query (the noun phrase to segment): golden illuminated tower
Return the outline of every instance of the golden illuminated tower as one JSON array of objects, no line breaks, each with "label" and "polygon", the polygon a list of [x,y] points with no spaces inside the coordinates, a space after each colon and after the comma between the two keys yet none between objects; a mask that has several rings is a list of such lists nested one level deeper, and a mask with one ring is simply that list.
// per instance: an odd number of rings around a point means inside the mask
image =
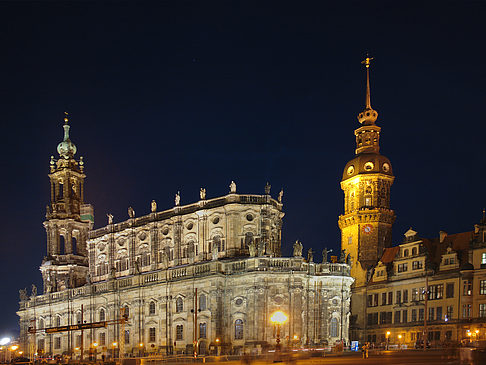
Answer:
[{"label": "golden illuminated tower", "polygon": [[365,287],[371,270],[381,257],[384,248],[391,246],[391,239],[392,225],[395,219],[395,213],[390,208],[390,190],[394,177],[389,159],[379,153],[379,141],[381,128],[375,124],[378,114],[371,106],[370,97],[370,80],[369,75],[372,58],[368,57],[361,63],[365,64],[367,80],[365,109],[357,116],[361,126],[355,130],[356,142],[356,156],[345,165],[341,186],[344,193],[344,214],[339,216],[339,226],[341,230],[341,249],[345,251],[351,264],[351,274],[355,280],[352,301],[352,313],[359,338],[359,330],[364,327],[365,292]]}]

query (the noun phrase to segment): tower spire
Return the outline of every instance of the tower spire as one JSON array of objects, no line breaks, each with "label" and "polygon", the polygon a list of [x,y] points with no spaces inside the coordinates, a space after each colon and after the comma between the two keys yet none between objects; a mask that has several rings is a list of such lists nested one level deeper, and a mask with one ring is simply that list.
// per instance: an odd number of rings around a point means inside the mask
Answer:
[{"label": "tower spire", "polygon": [[365,64],[366,72],[366,89],[365,106],[365,110],[358,115],[358,119],[361,124],[368,125],[373,125],[377,119],[378,113],[372,109],[371,105],[370,78],[370,69],[371,61],[374,59],[367,54],[366,58],[360,63]]},{"label": "tower spire", "polygon": [[370,92],[370,85],[369,70],[371,62],[373,59],[371,56],[370,58],[368,53],[367,56],[361,63],[365,65],[366,68],[367,78],[366,94],[365,109],[371,109]]}]

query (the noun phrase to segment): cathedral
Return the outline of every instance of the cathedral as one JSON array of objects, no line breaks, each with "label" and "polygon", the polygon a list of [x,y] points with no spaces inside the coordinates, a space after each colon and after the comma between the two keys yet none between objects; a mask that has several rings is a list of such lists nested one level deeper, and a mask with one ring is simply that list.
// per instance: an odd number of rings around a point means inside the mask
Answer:
[{"label": "cathedral", "polygon": [[[43,281],[43,294],[38,294],[34,285],[29,296],[25,290],[20,290],[20,343],[30,356],[64,355],[77,359],[100,356],[107,358],[149,355],[241,353],[245,351],[260,352],[281,343],[289,347],[330,346],[349,342],[350,299],[352,282],[351,271],[356,272],[356,264],[350,269],[343,256],[339,262],[335,256],[329,263],[326,252],[321,263],[315,262],[311,250],[303,257],[303,246],[299,241],[293,245],[293,257],[281,257],[283,216],[282,191],[276,199],[271,196],[270,185],[265,186],[264,194],[244,194],[237,191],[236,183],[232,181],[227,195],[211,198],[202,187],[200,191],[200,200],[187,205],[181,205],[179,192],[175,195],[174,206],[160,211],[155,201],[150,203],[149,213],[137,216],[133,208],[128,208],[128,219],[116,223],[110,214],[104,227],[94,229],[94,208],[85,202],[84,190],[85,164],[82,158],[75,159],[77,148],[70,138],[70,126],[67,114],[64,120],[64,137],[57,147],[58,157],[50,159],[50,203],[47,207],[44,225],[47,235],[46,254],[40,267]],[[357,164],[349,178],[359,180],[362,172],[366,174],[360,189],[366,190],[368,185],[379,191],[382,207],[367,221],[374,230],[369,236],[385,236],[394,214],[386,208],[388,192],[392,181],[391,168],[371,175]],[[354,237],[360,233],[350,222],[361,216],[356,206],[362,190],[356,190],[342,221],[348,236]],[[357,135],[364,151],[376,149],[379,130],[373,123],[367,123]],[[285,312],[286,320],[278,326],[277,335],[270,316],[277,311]],[[385,158],[377,157],[371,170],[383,169]],[[357,253],[351,250],[349,258]]]}]

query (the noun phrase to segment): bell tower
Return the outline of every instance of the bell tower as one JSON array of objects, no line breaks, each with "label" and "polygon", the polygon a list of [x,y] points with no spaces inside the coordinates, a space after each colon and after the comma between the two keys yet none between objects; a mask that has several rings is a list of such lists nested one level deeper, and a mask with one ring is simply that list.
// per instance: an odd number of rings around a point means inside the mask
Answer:
[{"label": "bell tower", "polygon": [[341,182],[341,187],[344,192],[344,214],[340,215],[338,222],[341,233],[341,248],[349,257],[351,264],[351,274],[354,279],[352,303],[352,313],[355,318],[357,328],[364,328],[364,317],[366,285],[372,269],[381,257],[384,249],[391,245],[392,226],[395,220],[395,213],[390,208],[390,190],[394,180],[391,163],[388,158],[379,153],[380,148],[379,143],[381,128],[375,124],[378,114],[371,106],[370,87],[370,66],[372,58],[367,57],[363,62],[366,70],[366,90],[365,109],[358,116],[358,120],[361,126],[355,130],[356,146],[355,157],[345,165]]},{"label": "bell tower", "polygon": [[46,208],[46,220],[44,224],[47,235],[47,253],[40,267],[42,274],[45,293],[53,292],[80,286],[85,284],[88,271],[88,260],[86,242],[89,230],[93,227],[94,219],[92,206],[84,203],[84,164],[82,156],[77,162],[74,157],[77,150],[69,135],[70,127],[67,113],[65,113],[64,124],[64,140],[58,144],[57,149],[59,156],[57,160],[52,155],[50,162],[50,172],[49,176],[50,182],[51,202]]}]

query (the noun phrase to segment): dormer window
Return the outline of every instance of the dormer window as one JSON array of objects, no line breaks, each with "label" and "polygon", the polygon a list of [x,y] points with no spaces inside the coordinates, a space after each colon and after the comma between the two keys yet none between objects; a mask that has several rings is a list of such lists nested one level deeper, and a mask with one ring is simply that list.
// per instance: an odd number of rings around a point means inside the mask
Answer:
[{"label": "dormer window", "polygon": [[412,249],[412,256],[418,255],[417,254],[417,248],[415,247],[413,248]]},{"label": "dormer window", "polygon": [[403,255],[404,257],[408,257],[409,255],[409,250],[407,249],[405,249]]}]

